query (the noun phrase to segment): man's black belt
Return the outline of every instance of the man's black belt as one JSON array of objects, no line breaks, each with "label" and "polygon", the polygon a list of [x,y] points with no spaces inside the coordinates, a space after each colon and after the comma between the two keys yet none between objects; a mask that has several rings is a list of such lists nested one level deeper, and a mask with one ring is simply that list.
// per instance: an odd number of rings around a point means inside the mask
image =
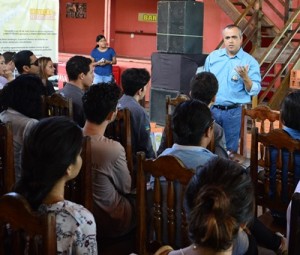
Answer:
[{"label": "man's black belt", "polygon": [[242,105],[238,104],[233,104],[231,105],[226,106],[218,105],[213,105],[213,107],[214,107],[221,110],[228,110],[232,109],[237,108]]}]

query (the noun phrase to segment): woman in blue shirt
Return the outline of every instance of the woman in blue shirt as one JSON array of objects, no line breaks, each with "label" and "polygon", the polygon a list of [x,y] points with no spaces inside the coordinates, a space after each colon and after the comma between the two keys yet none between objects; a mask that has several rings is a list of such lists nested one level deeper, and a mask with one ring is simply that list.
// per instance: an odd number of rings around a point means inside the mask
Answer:
[{"label": "woman in blue shirt", "polygon": [[116,56],[114,49],[107,46],[107,41],[104,35],[98,35],[96,38],[96,42],[97,44],[91,53],[91,57],[92,57],[95,63],[94,75],[94,79],[93,84],[104,82],[104,83],[108,83],[112,81],[113,80],[112,65],[117,63]]}]

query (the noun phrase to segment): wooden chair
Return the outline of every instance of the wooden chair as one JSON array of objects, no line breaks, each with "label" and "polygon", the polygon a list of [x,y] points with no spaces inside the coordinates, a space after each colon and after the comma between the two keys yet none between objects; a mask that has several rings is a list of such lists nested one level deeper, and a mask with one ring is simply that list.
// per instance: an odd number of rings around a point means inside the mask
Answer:
[{"label": "wooden chair", "polygon": [[[138,167],[137,190],[137,254],[147,254],[156,250],[166,242],[176,248],[176,243],[179,239],[183,247],[189,244],[187,233],[187,225],[185,213],[183,206],[183,196],[187,185],[194,174],[194,170],[185,168],[181,161],[175,157],[169,155],[160,157],[155,160],[145,159],[145,152],[138,152]],[[153,195],[147,188],[147,178],[150,174],[154,177],[154,186]],[[160,181],[160,177],[165,177],[166,181]],[[147,203],[151,204],[147,209]]]},{"label": "wooden chair", "polygon": [[6,123],[4,123],[0,122],[0,195],[10,192],[12,187],[15,183],[15,178],[14,159],[13,136],[12,130],[12,126],[10,122]]},{"label": "wooden chair", "polygon": [[133,157],[132,146],[131,125],[130,117],[130,113],[129,109],[125,108],[123,109],[119,109],[117,113],[115,120],[108,125],[105,132],[105,136],[116,141],[117,141],[124,147],[126,155],[127,163],[128,168],[130,172],[132,180],[132,187],[136,187],[136,174],[134,174]]},{"label": "wooden chair", "polygon": [[12,192],[4,195],[0,198],[0,222],[1,226],[0,237],[0,255],[5,254],[35,254],[52,255],[57,254],[56,225],[55,214],[50,214],[40,215],[37,213],[32,211],[30,206],[26,199],[17,193]]},{"label": "wooden chair", "polygon": [[[250,167],[251,175],[255,188],[256,210],[258,205],[262,206],[264,214],[259,217],[268,227],[276,231],[281,230],[280,233],[285,233],[285,225],[283,228],[277,225],[273,220],[270,213],[265,210],[267,208],[285,215],[289,202],[291,199],[296,185],[294,177],[294,153],[300,150],[300,141],[292,139],[286,132],[281,129],[275,129],[268,133],[259,133],[258,128],[254,127],[252,130],[251,155],[251,162]],[[258,167],[261,167],[265,171],[264,178],[258,178]],[[271,170],[276,171],[274,179],[274,185],[272,189],[272,180],[270,177]],[[287,169],[287,182],[283,181],[282,175]],[[274,190],[274,194],[270,197],[270,191]]]},{"label": "wooden chair", "polygon": [[300,236],[300,193],[294,193],[292,197],[291,208],[290,227],[289,239],[288,250],[288,254],[291,255],[299,255],[300,253],[300,242],[299,244]]},{"label": "wooden chair", "polygon": [[66,184],[65,189],[65,199],[69,200],[82,205],[86,208],[92,212],[93,210],[93,204],[92,181],[92,177],[91,154],[91,139],[89,136],[85,136],[83,140],[82,150],[81,154],[82,160],[82,166],[80,171],[78,175],[75,179],[71,180]]},{"label": "wooden chair", "polygon": [[274,129],[274,126],[277,121],[278,123],[278,127],[282,129],[282,124],[280,120],[280,112],[278,111],[271,110],[268,106],[262,105],[260,105],[252,109],[246,109],[246,107],[243,107],[242,112],[241,132],[240,139],[240,155],[247,157],[247,124],[249,119],[251,120],[252,126],[252,127],[256,127],[260,122],[260,127],[259,132],[262,133],[266,133]]},{"label": "wooden chair", "polygon": [[71,98],[67,98],[58,93],[55,93],[50,96],[42,96],[43,114],[44,117],[57,116],[66,116],[70,118],[71,119],[73,119],[73,111],[72,100]]}]

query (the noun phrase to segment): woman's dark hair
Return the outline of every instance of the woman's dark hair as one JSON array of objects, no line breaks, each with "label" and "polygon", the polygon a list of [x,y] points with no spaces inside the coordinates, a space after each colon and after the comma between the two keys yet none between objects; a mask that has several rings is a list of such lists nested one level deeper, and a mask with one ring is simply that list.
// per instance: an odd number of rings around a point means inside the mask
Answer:
[{"label": "woman's dark hair", "polygon": [[[101,34],[99,35],[97,35],[96,40],[96,42],[100,42],[99,41],[104,38],[105,40],[105,36]],[[100,47],[99,46],[98,43],[95,47],[96,48]]]},{"label": "woman's dark hair", "polygon": [[300,118],[298,117],[300,110],[300,91],[298,90],[299,91],[294,91],[287,95],[283,101],[281,108],[281,119],[284,125],[287,127],[300,131]]},{"label": "woman's dark hair", "polygon": [[66,174],[67,169],[70,165],[75,163],[82,146],[82,139],[83,137],[81,128],[73,121],[65,117],[51,117],[43,119],[32,128],[27,137],[25,137],[22,153],[22,161],[21,165],[22,169],[21,178],[15,187],[15,191],[23,195],[29,202],[33,209],[37,209],[59,179]]},{"label": "woman's dark hair", "polygon": [[210,110],[206,104],[201,101],[194,99],[185,101],[177,105],[172,115],[172,128],[175,134],[174,138],[175,142],[181,145],[199,145],[199,143],[204,134],[207,130],[213,123],[212,116]]},{"label": "woman's dark hair", "polygon": [[225,159],[214,157],[203,166],[197,169],[196,173],[191,180],[187,188],[185,196],[185,205],[189,220],[189,232],[191,241],[200,246],[204,247],[208,247],[216,251],[226,250],[232,246],[233,241],[236,237],[241,225],[249,223],[253,219],[254,213],[254,192],[252,183],[250,177],[242,167],[236,162]]},{"label": "woman's dark hair", "polygon": [[35,75],[29,74],[22,74],[15,79],[5,85],[1,92],[0,97],[0,104],[2,109],[6,109],[9,107],[30,118],[40,119],[42,115],[42,99],[41,97],[44,93],[44,86],[41,79]]}]

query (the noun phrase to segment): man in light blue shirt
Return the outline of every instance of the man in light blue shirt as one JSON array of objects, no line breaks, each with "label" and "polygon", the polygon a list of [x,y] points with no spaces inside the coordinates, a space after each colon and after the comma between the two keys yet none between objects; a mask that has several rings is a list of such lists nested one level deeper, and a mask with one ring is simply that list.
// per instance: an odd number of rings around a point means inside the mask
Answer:
[{"label": "man in light blue shirt", "polygon": [[205,71],[213,72],[219,81],[219,88],[214,106],[212,108],[212,112],[217,123],[223,127],[225,134],[227,149],[232,152],[237,152],[240,134],[241,119],[242,105],[251,102],[251,96],[258,95],[261,89],[261,78],[259,64],[255,59],[241,48],[243,38],[241,30],[237,25],[228,25],[223,31],[223,39],[225,48],[213,51],[207,58],[204,67]]}]

